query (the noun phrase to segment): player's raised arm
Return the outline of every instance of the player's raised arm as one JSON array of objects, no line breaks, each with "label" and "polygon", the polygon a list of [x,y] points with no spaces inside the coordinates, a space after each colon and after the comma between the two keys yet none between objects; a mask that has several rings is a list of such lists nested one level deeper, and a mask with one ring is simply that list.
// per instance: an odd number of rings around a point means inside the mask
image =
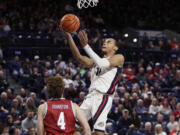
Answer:
[{"label": "player's raised arm", "polygon": [[43,121],[44,113],[45,109],[45,105],[43,104],[39,106],[38,111],[38,117],[37,130],[37,134],[40,135],[45,135],[45,133]]},{"label": "player's raised arm", "polygon": [[76,117],[81,126],[83,127],[84,135],[91,135],[91,130],[89,126],[88,122],[82,112],[77,104],[74,104],[75,109]]},{"label": "player's raised arm", "polygon": [[[99,57],[91,48],[88,44],[88,40],[87,40],[88,38],[86,33],[84,30],[79,32],[79,36],[78,36],[80,40],[81,44],[85,51],[94,62],[95,64],[101,68],[113,67],[117,66],[122,67],[124,63],[124,56],[119,54],[118,55],[114,55],[109,59],[104,59]],[[115,52],[115,50],[116,52],[118,48],[114,45],[113,48],[114,46],[114,51],[112,54],[116,53]],[[109,42],[113,42],[114,39],[109,40],[111,41],[107,41]]]},{"label": "player's raised arm", "polygon": [[92,60],[89,58],[85,56],[82,56],[79,51],[70,33],[64,32],[61,28],[61,30],[67,38],[68,42],[69,45],[72,53],[76,60],[82,64],[86,65],[88,67],[92,67],[93,65],[93,60]]}]

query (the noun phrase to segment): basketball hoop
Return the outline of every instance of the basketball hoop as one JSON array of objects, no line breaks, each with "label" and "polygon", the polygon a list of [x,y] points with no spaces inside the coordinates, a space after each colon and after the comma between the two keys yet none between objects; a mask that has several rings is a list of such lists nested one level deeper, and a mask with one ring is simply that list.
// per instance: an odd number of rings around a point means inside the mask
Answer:
[{"label": "basketball hoop", "polygon": [[98,4],[99,0],[78,0],[77,5],[79,9],[91,7],[97,6],[97,2]]}]

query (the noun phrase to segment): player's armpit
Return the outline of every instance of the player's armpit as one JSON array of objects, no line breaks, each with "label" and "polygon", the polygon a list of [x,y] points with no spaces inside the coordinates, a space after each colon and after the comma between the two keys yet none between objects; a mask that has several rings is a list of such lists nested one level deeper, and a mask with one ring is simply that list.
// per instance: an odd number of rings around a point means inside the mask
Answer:
[{"label": "player's armpit", "polygon": [[38,111],[38,117],[37,130],[37,134],[40,135],[44,135],[45,134],[43,121],[45,109],[45,104],[43,104],[39,106]]},{"label": "player's armpit", "polygon": [[118,55],[115,55],[111,58],[109,59],[110,65],[110,67],[115,67],[116,66],[123,67],[124,61],[124,56],[120,54],[116,54]]},{"label": "player's armpit", "polygon": [[74,103],[74,105],[76,113],[76,117],[78,121],[83,128],[84,132],[84,135],[91,135],[91,132],[88,122],[83,113],[80,109],[78,105]]},{"label": "player's armpit", "polygon": [[93,61],[93,60],[85,56],[81,56],[78,60],[79,62],[89,68],[93,67],[94,62]]}]

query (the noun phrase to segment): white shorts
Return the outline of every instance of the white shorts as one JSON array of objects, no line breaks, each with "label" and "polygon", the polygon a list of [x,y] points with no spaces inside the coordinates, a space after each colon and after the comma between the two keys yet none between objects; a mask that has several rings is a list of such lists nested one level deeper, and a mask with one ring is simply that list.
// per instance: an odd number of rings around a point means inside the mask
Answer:
[{"label": "white shorts", "polygon": [[96,91],[92,91],[94,92],[89,93],[86,98],[80,106],[80,107],[84,114],[87,119],[88,120],[92,118],[93,122],[93,128],[94,131],[103,132],[105,131],[106,124],[107,118],[107,116],[112,106],[113,96],[114,95],[103,95],[103,94]]}]

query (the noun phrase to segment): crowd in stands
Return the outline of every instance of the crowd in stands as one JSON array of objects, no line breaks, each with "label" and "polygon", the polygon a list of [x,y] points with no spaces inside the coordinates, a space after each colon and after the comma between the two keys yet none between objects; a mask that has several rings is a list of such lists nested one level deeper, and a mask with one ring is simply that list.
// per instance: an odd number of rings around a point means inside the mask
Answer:
[{"label": "crowd in stands", "polygon": [[[115,94],[111,111],[109,114],[106,128],[108,133],[126,134],[155,135],[163,135],[168,134],[172,135],[177,131],[179,131],[180,121],[180,58],[176,58],[165,64],[159,63],[148,62],[142,59],[135,65],[130,63],[126,64],[119,80],[117,89]],[[59,74],[64,77],[65,87],[65,91],[64,96],[69,99],[79,104],[82,102],[88,92],[88,88],[90,84],[90,70],[83,65],[79,64],[71,58],[65,62],[62,55],[58,54],[56,59],[52,59],[49,55],[45,60],[41,59],[41,56],[36,55],[31,61],[28,57],[24,59],[19,56],[15,56],[14,59],[8,62],[4,61],[1,65],[0,76],[0,93],[1,91],[0,104],[1,109],[0,112],[0,132],[3,134],[7,133],[17,135],[21,134],[24,135],[32,135],[36,134],[37,114],[37,107],[48,99],[49,99],[46,86],[46,78],[53,75]],[[19,92],[14,95],[14,90],[8,87],[8,82],[3,75],[3,67],[9,70],[14,79],[23,86],[20,90],[15,90]]]},{"label": "crowd in stands", "polygon": [[[2,0],[0,3],[0,32],[3,31],[12,34],[7,37],[10,43],[19,43],[18,40],[25,38],[27,42],[23,42],[24,44],[28,42],[30,44],[41,43],[37,42],[41,39],[45,40],[43,43],[46,42],[50,44],[54,43],[55,44],[66,43],[66,41],[62,35],[59,31],[59,20],[64,14],[69,13],[75,13],[81,20],[81,28],[86,28],[90,30],[92,42],[98,42],[98,38],[103,37],[106,32],[102,32],[104,28],[108,29],[111,28],[111,32],[114,25],[119,29],[114,29],[112,33],[118,38],[120,43],[124,44],[122,35],[121,34],[121,28],[130,27],[144,29],[142,28],[149,29],[151,28],[154,29],[176,28],[177,31],[180,26],[177,18],[178,18],[176,13],[179,9],[175,1],[171,1],[169,0],[165,2],[161,0],[157,2],[153,0],[147,1],[149,2],[136,0],[130,1],[125,0],[117,1],[100,1],[97,7],[84,10],[78,10],[76,5],[76,1],[72,0],[56,0],[52,1],[48,0],[42,0],[38,1],[34,0],[29,1],[25,0],[20,0],[6,1]],[[155,41],[146,41],[147,37],[145,35],[145,43],[147,42],[148,45],[147,48],[160,50],[167,50],[171,49],[175,50],[179,50],[180,46],[176,39],[165,41],[161,40]],[[38,40],[31,43],[31,39],[35,39],[34,38]],[[28,33],[23,36],[17,33]],[[6,34],[1,35],[1,32],[0,37],[6,35]],[[146,48],[144,45],[143,48]],[[171,9],[169,13],[169,9]]]},{"label": "crowd in stands", "polygon": [[152,0],[148,1],[141,1],[135,0],[129,1],[125,0],[117,1],[99,1],[98,6],[99,7],[84,9],[83,12],[77,8],[77,1],[71,0],[65,1],[67,0],[56,0],[52,1],[48,0],[41,0],[37,2],[36,0],[27,1],[19,0],[8,1],[2,0],[0,3],[0,23],[1,29],[4,29],[6,31],[36,31],[38,30],[45,31],[49,33],[56,29],[57,23],[64,14],[68,12],[72,12],[76,14],[81,17],[82,21],[82,25],[86,24],[87,27],[96,27],[107,26],[122,28],[129,26],[133,27],[151,29],[163,29],[170,28],[178,30],[180,27],[178,17],[178,12],[179,8],[176,0],[173,1],[169,0],[165,1],[161,0],[157,1]]},{"label": "crowd in stands", "polygon": [[[177,15],[179,8],[176,0],[159,1],[151,0],[150,1],[136,0],[129,1],[125,0],[115,1],[106,0],[100,2],[96,8],[83,10],[77,10],[76,1],[72,0],[30,0],[0,0],[0,42],[2,39],[14,43],[18,43],[18,38],[22,40],[22,37],[16,37],[12,32],[33,33],[27,36],[26,42],[30,42],[31,37],[36,31],[41,37],[40,33],[47,33],[43,37],[47,39],[52,38],[54,44],[67,46],[67,41],[59,31],[58,26],[59,19],[66,13],[72,12],[80,16],[82,28],[85,27],[89,28],[89,43],[95,49],[99,49],[106,32],[104,28],[115,26],[120,30],[128,25],[135,28],[156,29],[160,29],[169,28],[178,30],[180,27]],[[109,114],[106,129],[109,134],[114,133],[124,135],[138,134],[141,135],[172,135],[180,130],[180,58],[177,54],[173,59],[169,57],[162,62],[158,62],[152,59],[150,60],[143,56],[137,63],[132,62],[126,63],[118,83],[118,87],[114,96],[112,108]],[[69,57],[65,59],[61,54],[58,54],[56,59],[48,55],[45,59],[40,55],[35,55],[33,59],[29,57],[25,58],[19,55],[10,60],[3,60],[3,54],[0,46],[0,134],[5,135],[36,135],[37,131],[36,127],[37,121],[37,110],[38,106],[46,101],[49,97],[46,85],[46,78],[53,75],[59,74],[64,77],[65,87],[64,97],[73,101],[79,104],[83,101],[87,94],[90,83],[90,70]],[[142,42],[142,48],[149,50],[165,50],[180,51],[180,44],[175,37],[171,40],[151,40],[145,33]],[[114,31],[113,34],[121,48],[125,48],[129,47],[119,31]],[[22,85],[21,89],[12,89],[5,75],[7,70],[16,82]],[[12,33],[8,39],[5,38],[5,33]],[[41,38],[36,37],[38,41]]]}]

